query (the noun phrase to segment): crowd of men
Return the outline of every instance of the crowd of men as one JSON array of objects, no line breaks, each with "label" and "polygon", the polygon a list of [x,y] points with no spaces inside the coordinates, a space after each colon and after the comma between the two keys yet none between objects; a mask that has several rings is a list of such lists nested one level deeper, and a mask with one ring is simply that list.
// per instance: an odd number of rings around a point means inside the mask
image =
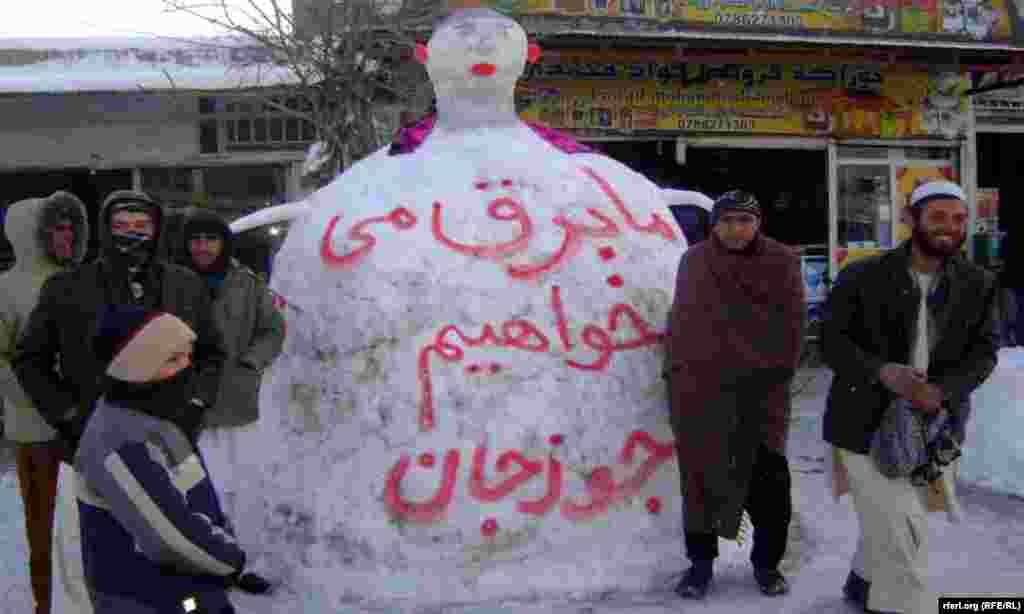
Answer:
[{"label": "crowd of men", "polygon": [[[244,428],[258,419],[257,394],[261,373],[281,350],[285,328],[263,281],[232,258],[232,232],[218,216],[200,211],[188,219],[183,234],[185,261],[173,264],[165,258],[165,210],[144,192],[118,190],[106,197],[99,214],[100,256],[92,262],[82,263],[89,232],[85,207],[74,195],[63,192],[10,205],[4,228],[15,250],[16,265],[1,276],[0,349],[7,437],[15,442],[17,470],[25,509],[31,583],[37,612],[179,612],[186,597],[203,605],[199,611],[218,614],[230,607],[223,592],[229,585],[262,592],[270,587],[259,576],[243,573],[244,559],[220,500],[197,456],[201,437],[209,450],[232,445],[232,429]],[[130,409],[111,429],[110,408]],[[224,560],[210,554],[214,541],[231,552]],[[180,369],[168,375],[161,360],[173,357]],[[140,415],[153,419],[140,425],[130,419]],[[176,442],[168,433],[180,433],[185,443]],[[94,461],[107,473],[96,476]],[[54,532],[56,500],[61,504]]]},{"label": "crowd of men", "polygon": [[[116,614],[233,613],[227,590],[268,593],[273,584],[251,571],[231,523],[238,486],[225,476],[212,483],[202,457],[219,453],[218,467],[239,462],[238,434],[258,421],[257,393],[262,373],[282,349],[285,328],[262,281],[232,259],[232,232],[222,219],[205,211],[193,214],[184,225],[184,263],[171,263],[161,256],[165,213],[159,205],[142,192],[118,191],[107,197],[99,215],[100,258],[82,263],[89,231],[84,205],[67,192],[13,204],[4,227],[16,251],[16,266],[0,277],[0,391],[6,400],[6,435],[14,441],[30,551],[29,566],[37,614],[55,612]],[[996,285],[991,275],[961,257],[968,219],[966,197],[958,185],[938,180],[915,188],[907,213],[913,238],[890,252],[847,265],[837,277],[828,298],[822,344],[824,360],[835,373],[823,422],[836,496],[850,491],[860,524],[858,545],[842,593],[865,612],[916,614],[929,611],[924,597],[926,511],[956,511],[955,463],[943,462],[930,475],[885,475],[872,453],[884,417],[901,401],[926,420],[946,414],[957,446],[963,442],[972,393],[996,366]],[[752,576],[765,596],[785,595],[791,588],[781,570],[792,512],[791,477],[786,455],[791,385],[801,356],[806,309],[799,257],[761,232],[762,210],[753,195],[733,190],[715,200],[708,239],[690,247],[680,260],[665,346],[669,420],[675,435],[684,498],[685,553],[692,563],[675,590],[684,599],[704,599],[712,588],[718,537],[735,538],[745,509],[753,525]]]}]

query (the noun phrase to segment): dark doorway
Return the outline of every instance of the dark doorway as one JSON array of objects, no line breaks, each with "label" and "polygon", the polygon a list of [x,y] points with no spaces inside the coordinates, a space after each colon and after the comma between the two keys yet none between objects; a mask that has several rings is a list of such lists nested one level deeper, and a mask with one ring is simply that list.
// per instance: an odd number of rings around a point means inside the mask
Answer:
[{"label": "dark doorway", "polygon": [[[4,209],[10,204],[28,198],[45,197],[58,190],[64,190],[74,194],[86,205],[91,231],[86,260],[94,258],[98,251],[98,237],[96,230],[98,211],[103,199],[111,192],[118,189],[130,189],[132,185],[131,170],[118,170],[59,169],[61,170],[27,171],[0,174],[0,179],[4,186],[2,205]],[[0,261],[9,261],[12,255],[5,235],[0,242]]]},{"label": "dark doorway", "polygon": [[1024,287],[1024,212],[1014,205],[1024,197],[1024,182],[1020,175],[1020,168],[1024,160],[1024,134],[1004,134],[978,133],[977,138],[977,158],[978,188],[995,188],[999,190],[999,229],[1007,234],[1002,241],[1001,258],[1007,273],[1003,280],[1011,287]]},{"label": "dark doorway", "polygon": [[675,141],[624,141],[598,143],[598,149],[646,176],[661,187],[695,190],[714,198],[731,189],[742,189],[754,194],[759,200],[764,211],[764,231],[769,236],[790,245],[828,245],[828,170],[827,153],[823,150],[729,148],[721,147],[691,147],[687,149],[685,166],[675,162]]}]

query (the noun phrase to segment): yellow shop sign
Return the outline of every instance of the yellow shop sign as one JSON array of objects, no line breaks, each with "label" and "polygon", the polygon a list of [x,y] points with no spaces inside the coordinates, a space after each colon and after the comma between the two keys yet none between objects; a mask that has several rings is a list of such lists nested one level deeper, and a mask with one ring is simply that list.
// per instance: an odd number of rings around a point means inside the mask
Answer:
[{"label": "yellow shop sign", "polygon": [[[871,66],[751,65],[709,65],[677,64],[669,66],[590,63],[584,66],[552,65],[535,69],[521,90],[531,103],[523,116],[558,128],[631,132],[642,131],[730,132],[792,135],[832,135],[893,138],[932,136],[952,137],[961,133],[965,126],[966,98],[962,95],[968,86],[966,75],[909,73],[887,74]],[[636,74],[647,78],[629,78]]]}]

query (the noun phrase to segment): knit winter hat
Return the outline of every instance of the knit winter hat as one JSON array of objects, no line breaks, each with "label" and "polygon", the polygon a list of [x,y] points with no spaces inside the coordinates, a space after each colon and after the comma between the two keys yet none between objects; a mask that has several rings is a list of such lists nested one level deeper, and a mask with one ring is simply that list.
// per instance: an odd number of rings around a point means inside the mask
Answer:
[{"label": "knit winter hat", "polygon": [[723,213],[727,211],[737,211],[751,214],[759,218],[763,217],[759,203],[756,198],[751,194],[741,190],[733,190],[723,194],[714,202],[711,217],[711,224],[715,225]]},{"label": "knit winter hat", "polygon": [[225,271],[233,255],[233,235],[227,222],[213,211],[196,210],[187,217],[184,225],[182,234],[184,241],[183,264],[191,269],[196,267],[192,261],[189,249],[189,242],[199,235],[212,235],[219,236],[224,242],[223,249],[217,261],[209,268],[207,272]]},{"label": "knit winter hat", "polygon": [[945,180],[935,180],[923,184],[914,189],[910,198],[910,208],[917,210],[922,209],[929,201],[940,199],[956,199],[966,203],[966,196],[961,187],[955,183]]},{"label": "knit winter hat", "polygon": [[142,383],[150,381],[164,364],[176,353],[188,350],[196,335],[187,324],[174,315],[158,311],[154,311],[131,305],[113,305],[103,314],[94,341],[94,350],[99,360],[108,365],[106,375],[114,379],[132,383]]}]

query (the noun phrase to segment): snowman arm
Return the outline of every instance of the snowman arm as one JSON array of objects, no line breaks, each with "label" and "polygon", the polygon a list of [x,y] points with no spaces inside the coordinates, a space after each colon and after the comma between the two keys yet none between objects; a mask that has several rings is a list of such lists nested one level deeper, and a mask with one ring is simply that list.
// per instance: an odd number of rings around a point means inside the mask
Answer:
[{"label": "snowman arm", "polygon": [[309,213],[310,207],[308,201],[299,201],[266,208],[238,219],[230,224],[231,231],[236,234],[255,228],[283,222],[290,222]]},{"label": "snowman arm", "polygon": [[706,195],[700,192],[694,191],[665,188],[660,190],[666,206],[683,205],[693,205],[710,212],[714,201]]}]

